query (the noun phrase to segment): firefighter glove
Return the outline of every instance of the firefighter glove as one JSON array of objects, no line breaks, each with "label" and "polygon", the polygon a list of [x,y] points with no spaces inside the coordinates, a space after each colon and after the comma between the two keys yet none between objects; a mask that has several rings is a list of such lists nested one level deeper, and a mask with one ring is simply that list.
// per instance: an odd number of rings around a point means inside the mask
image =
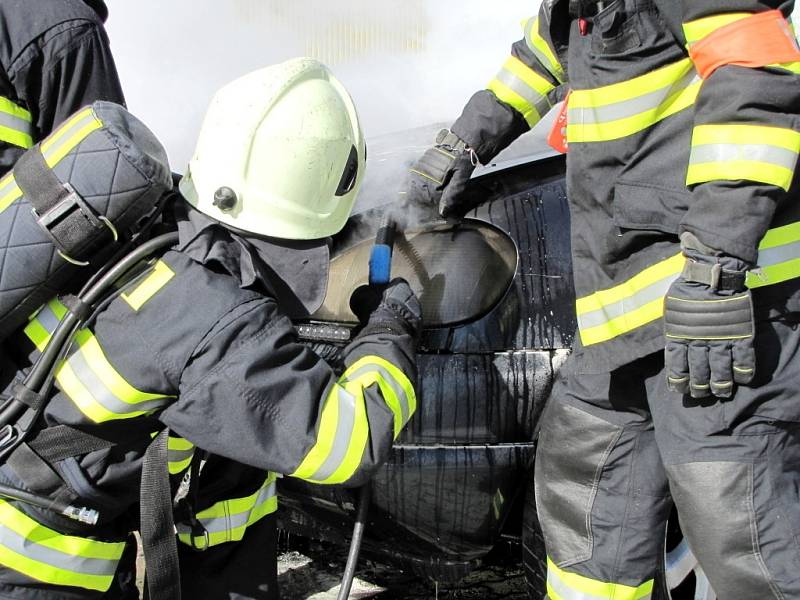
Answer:
[{"label": "firefighter glove", "polygon": [[362,322],[367,322],[364,331],[372,332],[381,328],[409,334],[413,337],[417,337],[420,329],[422,317],[422,310],[419,301],[413,291],[405,280],[401,278],[395,278],[385,286],[362,286],[355,291],[350,301],[351,309]]},{"label": "firefighter glove", "polygon": [[699,398],[711,395],[724,398],[731,397],[737,384],[747,384],[753,379],[755,371],[754,324],[751,292],[745,288],[746,263],[731,257],[706,255],[684,246],[687,261],[682,274],[670,287],[665,297],[664,316],[666,342],[665,359],[668,387],[673,391]]},{"label": "firefighter glove", "polygon": [[456,213],[464,197],[467,184],[478,162],[477,155],[463,140],[446,128],[438,133],[435,145],[427,150],[422,156],[410,169],[410,176],[407,192],[410,202],[420,205],[436,207],[441,216],[448,217]]}]

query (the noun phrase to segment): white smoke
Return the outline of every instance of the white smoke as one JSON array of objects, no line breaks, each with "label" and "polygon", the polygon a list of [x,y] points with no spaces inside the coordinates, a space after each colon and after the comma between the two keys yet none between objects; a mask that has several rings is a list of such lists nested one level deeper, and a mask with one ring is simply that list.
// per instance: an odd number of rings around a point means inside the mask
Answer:
[{"label": "white smoke", "polygon": [[367,137],[454,119],[472,92],[484,87],[507,55],[510,44],[521,37],[520,21],[536,13],[538,0],[506,0],[488,3],[483,0],[144,0],[137,1],[107,0],[111,12],[107,27],[130,110],[148,124],[167,147],[174,170],[182,171],[190,156],[203,114],[214,91],[225,83],[249,71],[299,55],[313,53],[326,60],[354,97]]}]

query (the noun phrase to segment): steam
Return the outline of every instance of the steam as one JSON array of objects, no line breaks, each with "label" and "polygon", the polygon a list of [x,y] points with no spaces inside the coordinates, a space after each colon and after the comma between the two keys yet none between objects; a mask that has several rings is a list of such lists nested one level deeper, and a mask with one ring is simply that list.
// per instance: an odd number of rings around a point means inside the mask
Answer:
[{"label": "steam", "polygon": [[520,20],[534,14],[539,2],[528,0],[507,0],[489,3],[478,0],[251,0],[172,0],[108,1],[110,12],[107,27],[130,109],[147,123],[167,147],[174,170],[183,171],[190,156],[203,115],[214,91],[229,81],[252,70],[300,55],[313,55],[328,63],[355,99],[367,138],[437,122],[450,123],[472,92],[483,87],[504,60],[510,44],[521,36]]}]

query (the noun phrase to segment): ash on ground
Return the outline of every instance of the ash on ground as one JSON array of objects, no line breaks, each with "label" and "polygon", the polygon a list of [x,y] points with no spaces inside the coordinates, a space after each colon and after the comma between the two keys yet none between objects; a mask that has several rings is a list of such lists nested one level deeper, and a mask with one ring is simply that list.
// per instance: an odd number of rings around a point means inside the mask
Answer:
[{"label": "ash on ground", "polygon": [[[487,556],[483,566],[475,570],[457,584],[440,584],[377,562],[362,557],[359,561],[355,580],[349,598],[354,599],[399,600],[527,600],[526,589],[523,571],[519,559],[521,552],[518,544],[510,543]],[[324,544],[292,536],[287,540],[283,539],[278,563],[279,583],[282,600],[336,600],[346,559],[347,547]]]}]

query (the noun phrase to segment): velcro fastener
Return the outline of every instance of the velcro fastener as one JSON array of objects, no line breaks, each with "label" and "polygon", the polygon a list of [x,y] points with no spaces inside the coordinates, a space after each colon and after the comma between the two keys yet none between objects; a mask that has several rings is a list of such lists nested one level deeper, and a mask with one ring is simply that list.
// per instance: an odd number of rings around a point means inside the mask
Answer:
[{"label": "velcro fastener", "polygon": [[685,262],[682,274],[683,279],[687,281],[699,283],[709,286],[712,290],[739,291],[745,289],[746,272],[732,271],[724,270],[719,263],[711,264],[696,261],[690,259]]},{"label": "velcro fastener", "polygon": [[717,69],[726,65],[734,65],[752,68],[758,68],[773,64],[787,63],[800,61],[800,52],[790,26],[779,9],[755,14],[721,27],[689,47],[689,54],[700,76],[705,80]]}]

